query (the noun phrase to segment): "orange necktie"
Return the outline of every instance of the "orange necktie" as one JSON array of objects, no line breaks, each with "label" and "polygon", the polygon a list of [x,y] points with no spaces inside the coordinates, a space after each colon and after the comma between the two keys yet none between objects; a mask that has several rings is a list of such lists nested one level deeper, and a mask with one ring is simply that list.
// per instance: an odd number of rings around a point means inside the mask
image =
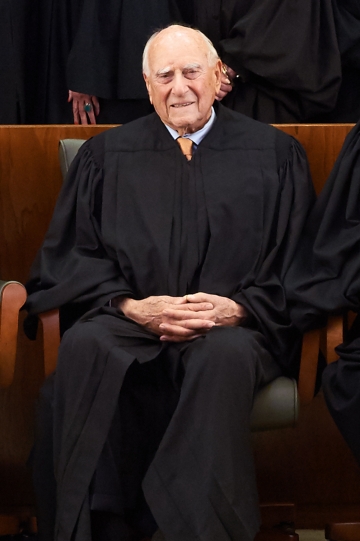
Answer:
[{"label": "orange necktie", "polygon": [[176,139],[183,153],[186,157],[188,161],[191,160],[192,156],[192,152],[193,142],[190,138],[180,137]]}]

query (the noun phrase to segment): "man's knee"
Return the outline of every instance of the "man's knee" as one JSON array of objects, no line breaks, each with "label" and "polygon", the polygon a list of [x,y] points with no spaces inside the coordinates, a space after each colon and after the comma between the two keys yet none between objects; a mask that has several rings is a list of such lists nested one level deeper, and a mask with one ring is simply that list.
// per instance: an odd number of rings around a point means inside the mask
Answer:
[{"label": "man's knee", "polygon": [[185,366],[186,370],[190,369],[201,373],[208,372],[214,375],[240,378],[247,377],[252,377],[256,369],[257,361],[260,357],[263,351],[263,346],[261,343],[261,336],[248,329],[240,327],[218,327],[211,330],[207,335],[196,340],[185,359]]},{"label": "man's knee", "polygon": [[83,352],[90,349],[96,348],[104,340],[104,334],[110,334],[100,325],[93,321],[76,322],[70,329],[66,331],[62,338],[59,352],[66,349],[77,349]]}]

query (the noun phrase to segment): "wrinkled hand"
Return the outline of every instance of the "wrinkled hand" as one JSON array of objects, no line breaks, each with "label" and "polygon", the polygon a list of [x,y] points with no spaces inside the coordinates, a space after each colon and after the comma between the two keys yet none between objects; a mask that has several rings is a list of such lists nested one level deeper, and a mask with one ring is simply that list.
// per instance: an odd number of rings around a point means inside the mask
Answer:
[{"label": "wrinkled hand", "polygon": [[[237,326],[243,324],[247,316],[247,311],[243,306],[228,298],[216,295],[199,292],[199,293],[184,296],[188,304],[178,307],[176,313],[169,309],[164,310],[167,317],[177,319],[177,324],[188,324],[190,318],[202,319],[207,322],[211,322],[217,326]],[[205,304],[213,307],[205,310],[196,309],[192,312],[188,310],[192,305],[198,307]],[[171,331],[171,325],[166,323],[161,326],[167,332]]]},{"label": "wrinkled hand", "polygon": [[118,307],[126,316],[159,336],[161,340],[167,341],[180,342],[193,339],[208,331],[214,324],[212,321],[206,318],[206,314],[213,309],[213,304],[207,301],[203,302],[187,302],[186,297],[157,296],[152,296],[141,300],[137,300],[129,298],[122,298],[118,304]]},{"label": "wrinkled hand", "polygon": [[[69,90],[68,102],[72,102],[72,108],[73,112],[74,124],[90,124],[96,124],[96,120],[95,116],[99,115],[100,109],[99,102],[96,96],[76,92]],[[86,112],[84,109],[85,104],[91,104],[91,111]]]},{"label": "wrinkled hand", "polygon": [[221,85],[219,91],[216,95],[216,100],[221,101],[232,89],[233,85],[233,81],[236,77],[236,74],[234,70],[233,70],[228,66],[224,64],[221,66],[223,66],[221,76]]}]

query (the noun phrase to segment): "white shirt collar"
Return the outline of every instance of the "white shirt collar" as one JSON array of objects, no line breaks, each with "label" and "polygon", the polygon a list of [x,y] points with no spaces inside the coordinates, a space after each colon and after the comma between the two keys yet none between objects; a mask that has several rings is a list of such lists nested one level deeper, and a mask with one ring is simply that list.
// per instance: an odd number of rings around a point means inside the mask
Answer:
[{"label": "white shirt collar", "polygon": [[[199,145],[202,140],[207,134],[210,130],[216,118],[216,116],[213,106],[211,109],[211,114],[210,118],[206,124],[199,130],[193,133],[183,135],[183,137],[191,139],[195,145]],[[164,123],[172,137],[176,140],[179,136],[178,132]]]}]

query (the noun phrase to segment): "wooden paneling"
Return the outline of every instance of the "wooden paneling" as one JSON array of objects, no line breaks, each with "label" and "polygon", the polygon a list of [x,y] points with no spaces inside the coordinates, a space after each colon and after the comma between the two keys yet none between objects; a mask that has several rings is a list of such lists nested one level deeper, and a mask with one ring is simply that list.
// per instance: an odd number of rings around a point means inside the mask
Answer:
[{"label": "wooden paneling", "polygon": [[[299,424],[296,428],[253,435],[261,501],[271,502],[296,502],[299,527],[323,527],[325,520],[360,519],[360,471],[332,421],[320,393],[310,405],[302,408]],[[53,126],[0,126],[0,278],[4,280],[14,279],[24,282],[28,275],[30,266],[41,243],[49,222],[61,184],[61,177],[58,159],[58,140],[66,137],[87,138],[109,127],[105,126]],[[32,444],[34,411],[38,390],[43,378],[42,360],[38,342],[29,342],[20,331],[14,382],[10,388],[0,391],[0,513],[7,513],[16,508],[32,506],[34,501],[26,461]],[[282,125],[281,129],[297,138],[304,146],[307,152],[316,190],[320,191],[333,165],[351,125]]]},{"label": "wooden paneling", "polygon": [[61,176],[58,159],[58,143],[61,138],[82,138],[86,139],[108,128],[103,126],[77,126],[51,125],[49,126],[0,126],[0,268],[0,275],[3,280],[14,279],[22,282],[26,280],[30,266],[40,245],[49,223],[61,184]]},{"label": "wooden paneling", "polygon": [[304,147],[306,151],[308,158],[315,188],[318,194],[320,192],[330,172],[342,146],[346,136],[352,128],[354,124],[341,124],[331,125],[327,124],[305,125],[277,125],[278,128],[299,140]]}]

